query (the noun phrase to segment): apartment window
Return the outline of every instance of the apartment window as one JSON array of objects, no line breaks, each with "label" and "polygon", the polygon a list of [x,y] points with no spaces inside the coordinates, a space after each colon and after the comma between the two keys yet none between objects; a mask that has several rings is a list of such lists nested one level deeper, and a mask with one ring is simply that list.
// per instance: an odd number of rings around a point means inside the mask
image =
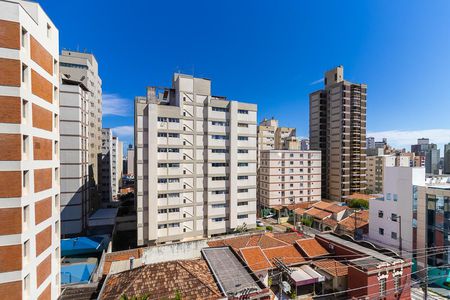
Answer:
[{"label": "apartment window", "polygon": [[248,204],[248,202],[246,201],[244,202],[238,202],[237,206],[247,206]]},{"label": "apartment window", "polygon": [[169,193],[168,192],[167,197],[172,198],[178,197],[181,195],[178,193]]},{"label": "apartment window", "polygon": [[384,235],[384,229],[383,228],[379,228],[379,233],[380,235]]},{"label": "apartment window", "polygon": [[212,139],[221,140],[228,140],[228,136],[224,135],[212,135]]},{"label": "apartment window", "polygon": [[391,193],[387,193],[386,195],[386,199],[389,200],[391,200]]},{"label": "apartment window", "polygon": [[219,126],[229,126],[229,123],[228,122],[218,121],[212,121],[212,125]]},{"label": "apartment window", "polygon": [[395,277],[394,275],[394,289],[396,293],[400,292],[400,291],[401,276],[400,275],[396,275]]},{"label": "apartment window", "polygon": [[238,167],[247,167],[248,165],[248,163],[244,163],[240,162],[242,163],[238,163]]},{"label": "apartment window", "polygon": [[163,214],[167,213],[167,209],[158,209],[158,214]]},{"label": "apartment window", "polygon": [[165,198],[167,198],[167,194],[158,194],[158,199]]},{"label": "apartment window", "polygon": [[57,211],[59,211],[60,201],[59,202],[59,197],[60,197],[58,193],[56,196],[55,194],[55,202],[54,204]]},{"label": "apartment window", "polygon": [[397,194],[393,194],[393,201],[397,202],[398,200],[398,195]]},{"label": "apartment window", "polygon": [[54,177],[56,182],[59,182],[59,168],[55,168],[54,173]]},{"label": "apartment window", "polygon": [[248,214],[241,214],[243,215],[239,215],[238,214],[237,219],[247,219],[248,218]]},{"label": "apartment window", "polygon": [[212,177],[212,181],[224,181],[228,180],[228,176],[220,176],[216,177]]},{"label": "apartment window", "polygon": [[221,217],[223,218],[213,218],[211,219],[213,223],[214,222],[220,222],[225,221],[225,218]]},{"label": "apartment window", "polygon": [[392,213],[391,215],[391,219],[393,222],[397,222],[397,214]]},{"label": "apartment window", "polygon": [[212,194],[218,195],[221,194],[228,194],[228,190],[218,190],[216,191],[212,191]]},{"label": "apartment window", "polygon": [[241,114],[248,114],[249,113],[248,110],[238,109],[238,113]]},{"label": "apartment window", "polygon": [[57,74],[59,68],[58,67],[58,62],[55,58],[53,64],[54,64],[53,66],[53,70],[54,74]]},{"label": "apartment window", "polygon": [[383,218],[384,214],[385,213],[381,210],[378,211],[378,216],[379,218]]},{"label": "apartment window", "polygon": [[294,154],[292,153],[290,153],[290,158],[293,158],[294,156]]},{"label": "apartment window", "polygon": [[238,193],[247,193],[248,191],[248,189],[238,189]]},{"label": "apartment window", "polygon": [[212,153],[229,153],[228,149],[212,149]]},{"label": "apartment window", "polygon": [[30,283],[30,275],[28,275],[30,274],[26,275],[23,281],[23,286],[25,297],[27,300],[29,297],[31,288]]},{"label": "apartment window", "polygon": [[227,204],[223,203],[219,203],[221,204],[212,204],[212,208],[226,208],[227,206]]},{"label": "apartment window", "polygon": [[170,228],[176,228],[180,227],[180,223],[169,223],[168,226]]},{"label": "apartment window", "polygon": [[24,227],[26,227],[27,228],[29,224],[30,218],[29,212],[30,210],[28,205],[26,206],[24,206],[23,211],[23,221]]},{"label": "apartment window", "polygon": [[28,158],[29,148],[29,139],[28,135],[23,135],[22,138],[22,150],[23,158],[26,159]]},{"label": "apartment window", "polygon": [[391,232],[391,238],[396,240],[397,238],[397,232]]},{"label": "apartment window", "polygon": [[212,167],[228,167],[228,163],[212,163]]},{"label": "apartment window", "polygon": [[22,27],[21,34],[21,43],[22,45],[20,46],[25,47],[27,46],[27,31],[26,29]]},{"label": "apartment window", "polygon": [[24,99],[22,101],[22,117],[24,122],[22,123],[26,123],[26,121],[28,114],[28,101]]},{"label": "apartment window", "polygon": [[159,224],[158,227],[158,229],[163,229],[167,228],[167,224]]},{"label": "apartment window", "polygon": [[28,66],[24,64],[22,64],[22,83],[27,83],[28,81]]},{"label": "apartment window", "polygon": [[159,122],[167,122],[167,118],[165,117],[158,117],[157,120]]},{"label": "apartment window", "polygon": [[290,165],[293,165],[295,163],[292,161],[290,161]]},{"label": "apartment window", "polygon": [[238,127],[248,128],[248,124],[244,123],[238,123]]},{"label": "apartment window", "polygon": [[212,111],[221,112],[228,112],[228,108],[216,107],[212,107]]},{"label": "apartment window", "polygon": [[159,178],[158,181],[158,183],[167,183],[167,179],[165,178]]},{"label": "apartment window", "polygon": [[244,141],[248,141],[248,137],[246,136],[238,136],[238,140]]},{"label": "apartment window", "polygon": [[180,209],[178,208],[169,208],[168,211],[170,213],[180,212]]},{"label": "apartment window", "polygon": [[50,38],[51,36],[51,28],[50,24],[47,24],[47,37]]},{"label": "apartment window", "polygon": [[29,171],[23,171],[22,179],[22,183],[23,189],[24,194],[27,194],[29,187]]},{"label": "apartment window", "polygon": [[59,221],[56,221],[54,225],[54,232],[57,237],[61,236],[60,235],[60,225]]},{"label": "apartment window", "polygon": [[25,264],[27,264],[29,262],[30,254],[30,241],[28,240],[26,241],[25,242],[23,246],[23,255]]},{"label": "apartment window", "polygon": [[54,128],[58,128],[58,115],[56,114],[54,114],[54,121],[53,119],[54,124]]},{"label": "apartment window", "polygon": [[248,176],[238,176],[238,180],[247,180],[248,178]]},{"label": "apartment window", "polygon": [[55,141],[54,144],[54,154],[56,158],[58,157],[59,149],[59,145],[58,141]]},{"label": "apartment window", "polygon": [[248,150],[244,149],[238,149],[238,153],[245,154],[249,153],[248,152]]},{"label": "apartment window", "polygon": [[380,297],[385,297],[386,295],[386,278],[381,278],[379,281],[379,293]]},{"label": "apartment window", "polygon": [[168,133],[168,136],[174,138],[179,138],[180,136],[180,134],[178,133]]}]

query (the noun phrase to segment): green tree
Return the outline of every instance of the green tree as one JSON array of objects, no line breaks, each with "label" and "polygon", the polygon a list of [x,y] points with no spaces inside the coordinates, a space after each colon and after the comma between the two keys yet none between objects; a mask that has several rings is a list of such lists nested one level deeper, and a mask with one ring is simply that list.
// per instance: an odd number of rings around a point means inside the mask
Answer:
[{"label": "green tree", "polygon": [[369,202],[368,200],[360,199],[351,199],[348,204],[350,208],[363,209],[368,209],[369,207]]}]

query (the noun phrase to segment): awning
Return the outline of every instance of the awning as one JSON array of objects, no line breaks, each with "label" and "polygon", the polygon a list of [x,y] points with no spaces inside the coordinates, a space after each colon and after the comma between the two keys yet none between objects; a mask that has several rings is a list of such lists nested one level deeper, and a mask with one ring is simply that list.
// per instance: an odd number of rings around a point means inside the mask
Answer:
[{"label": "awning", "polygon": [[295,284],[297,287],[324,281],[325,277],[320,274],[313,269],[309,266],[305,265],[306,266],[302,266],[299,268],[295,268],[293,272],[290,275],[291,279]]}]

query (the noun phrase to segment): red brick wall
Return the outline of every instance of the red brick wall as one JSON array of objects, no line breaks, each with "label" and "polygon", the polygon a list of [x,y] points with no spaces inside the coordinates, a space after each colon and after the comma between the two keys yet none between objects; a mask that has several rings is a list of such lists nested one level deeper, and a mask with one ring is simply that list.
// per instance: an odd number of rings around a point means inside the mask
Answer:
[{"label": "red brick wall", "polygon": [[8,198],[11,197],[20,197],[22,194],[22,172],[20,171],[0,171],[0,197]]},{"label": "red brick wall", "polygon": [[53,101],[53,87],[52,83],[48,81],[42,76],[34,70],[32,70],[31,75],[31,89],[33,94],[41,98],[50,103],[54,102]]},{"label": "red brick wall", "polygon": [[6,235],[17,234],[21,233],[22,229],[22,208],[18,207],[16,208],[1,208],[0,211],[0,235]]},{"label": "red brick wall", "polygon": [[49,52],[47,52],[43,46],[32,36],[31,35],[30,42],[30,53],[31,59],[37,63],[39,65],[46,71],[51,75],[53,75],[53,59]]},{"label": "red brick wall", "polygon": [[34,172],[34,192],[38,192],[52,188],[52,170],[53,169],[50,168],[46,169],[35,169]]},{"label": "red brick wall", "polygon": [[36,269],[37,275],[36,279],[37,283],[37,287],[38,287],[50,276],[51,272],[51,257],[52,255],[51,254],[46,258],[38,265]]},{"label": "red brick wall", "polygon": [[21,123],[21,102],[19,97],[4,96],[0,96],[0,123],[12,123],[17,124]]},{"label": "red brick wall", "polygon": [[22,146],[21,148],[22,135],[20,134],[0,134],[0,161],[20,161],[22,156]]},{"label": "red brick wall", "polygon": [[0,272],[5,272],[20,271],[22,268],[22,245],[20,244],[18,245],[17,245],[0,246]]},{"label": "red brick wall", "polygon": [[52,160],[52,140],[44,139],[46,138],[33,137],[33,149],[34,159],[37,160]]},{"label": "red brick wall", "polygon": [[19,23],[11,21],[1,20],[0,21],[0,48],[19,49],[20,49],[20,36],[21,36]]},{"label": "red brick wall", "polygon": [[8,300],[21,300],[22,298],[22,281],[14,281],[16,282],[1,283],[0,286],[0,295],[8,295]]},{"label": "red brick wall", "polygon": [[49,197],[35,203],[35,226],[51,217],[52,213],[52,199],[53,198]]},{"label": "red brick wall", "polygon": [[32,107],[32,111],[33,127],[43,129],[48,131],[52,131],[52,121],[53,115],[52,117],[52,112],[45,109],[33,103]]},{"label": "red brick wall", "polygon": [[52,236],[52,227],[50,224],[50,226],[40,232],[36,235],[36,256],[38,256],[48,248],[51,246]]},{"label": "red brick wall", "polygon": [[20,87],[21,83],[21,65],[20,60],[1,58],[0,59],[0,85],[19,87]]}]

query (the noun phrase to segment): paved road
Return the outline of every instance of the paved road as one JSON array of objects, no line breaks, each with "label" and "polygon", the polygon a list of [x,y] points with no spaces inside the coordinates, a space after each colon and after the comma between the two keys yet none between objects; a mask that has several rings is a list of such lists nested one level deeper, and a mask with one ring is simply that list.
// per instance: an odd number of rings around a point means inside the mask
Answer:
[{"label": "paved road", "polygon": [[273,228],[273,232],[284,232],[286,231],[286,227],[280,224],[277,224],[276,220],[271,218],[267,219],[261,219],[262,222],[267,226],[272,226]]}]

